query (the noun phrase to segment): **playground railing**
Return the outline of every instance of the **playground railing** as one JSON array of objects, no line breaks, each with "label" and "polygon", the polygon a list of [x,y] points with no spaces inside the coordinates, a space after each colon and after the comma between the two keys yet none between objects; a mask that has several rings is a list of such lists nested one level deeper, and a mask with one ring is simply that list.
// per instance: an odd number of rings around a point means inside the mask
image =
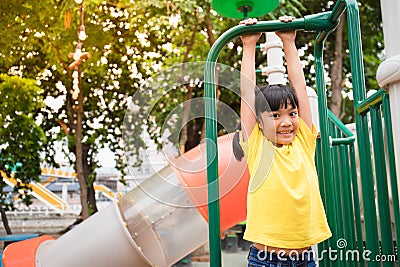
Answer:
[{"label": "playground railing", "polygon": [[[328,151],[322,149],[321,138],[317,142],[317,151],[316,161],[320,179],[320,188],[322,197],[326,205],[328,219],[335,237],[320,245],[319,255],[323,255],[323,251],[336,250],[344,255],[334,261],[329,258],[322,258],[321,266],[366,266],[381,265],[377,262],[368,262],[368,259],[377,259],[376,254],[381,260],[386,259],[385,266],[395,266],[396,254],[396,247],[399,241],[399,204],[396,171],[392,135],[388,94],[384,90],[379,90],[359,104],[356,110],[357,114],[368,117],[370,123],[369,132],[360,135],[368,139],[372,136],[372,141],[368,145],[372,150],[370,166],[366,166],[359,161],[357,151],[362,154],[365,149],[358,149],[353,133],[337,118],[328,109],[328,132],[330,143],[330,147]],[[373,181],[369,181],[360,175],[362,168],[374,169],[371,173]],[[324,158],[328,152],[331,158],[331,169],[324,168]],[[372,251],[371,255],[366,258],[366,251]],[[335,210],[330,205],[330,201],[335,203]],[[374,205],[371,209],[367,204]],[[371,224],[377,227],[371,229]]]},{"label": "playground railing", "polygon": [[207,57],[204,71],[205,111],[206,138],[207,162],[208,199],[216,200],[209,203],[208,207],[209,219],[209,234],[210,256],[210,266],[213,267],[221,266],[220,224],[219,193],[219,187],[217,182],[218,176],[218,158],[213,156],[218,152],[217,141],[216,90],[215,77],[216,61],[221,51],[228,42],[244,34],[260,32],[272,32],[281,30],[304,30],[320,32],[328,32],[335,29],[338,23],[330,18],[331,12],[326,12],[307,16],[303,18],[294,20],[290,23],[284,23],[277,21],[261,21],[251,27],[243,25],[238,25],[223,33],[216,41],[211,48]]},{"label": "playground railing", "polygon": [[[320,137],[317,141],[316,158],[317,169],[320,180],[320,187],[321,195],[327,210],[327,215],[334,237],[319,245],[319,255],[324,255],[324,251],[336,250],[341,248],[354,251],[358,255],[362,255],[363,249],[362,218],[360,212],[360,206],[356,165],[355,141],[355,137],[351,131],[338,119],[328,110],[328,129],[329,133],[330,147],[328,151],[323,150]],[[334,261],[330,258],[321,257],[320,262],[320,266],[339,266],[342,264],[338,261]],[[331,163],[332,169],[328,169],[324,168],[324,158],[328,152],[331,157]],[[357,266],[357,260],[349,260],[344,266]],[[331,208],[332,202],[336,208]],[[332,179],[330,182],[328,178]]]},{"label": "playground railing", "polygon": [[[333,232],[333,237],[319,246],[321,250],[336,250],[344,255],[333,261],[328,259],[323,259],[323,266],[380,266],[386,257],[385,266],[394,266],[395,248],[399,241],[399,204],[395,161],[389,102],[389,95],[381,90],[367,98],[366,93],[361,40],[358,7],[356,1],[338,1],[335,7],[346,6],[347,23],[349,36],[350,63],[353,85],[353,94],[356,113],[355,118],[358,154],[356,156],[354,138],[339,120],[330,113],[327,107],[323,63],[323,44],[329,32],[323,32],[318,35],[314,53],[315,57],[317,87],[321,130],[321,137],[319,141],[319,151],[317,159],[321,190],[327,211],[328,220]],[[338,8],[334,8],[334,17],[339,18]],[[385,134],[383,130],[383,120],[385,124]],[[359,195],[363,196],[360,203]]]},{"label": "playground railing", "polygon": [[[380,90],[376,95],[367,98],[366,94],[358,4],[356,0],[338,0],[332,11],[307,16],[302,19],[297,19],[290,23],[281,23],[277,21],[262,21],[250,27],[240,25],[232,28],[221,35],[210,49],[204,71],[205,83],[205,113],[207,160],[208,197],[215,200],[208,204],[209,221],[210,267],[221,267],[219,196],[218,180],[218,159],[214,156],[217,152],[216,84],[214,83],[216,62],[220,52],[228,42],[244,34],[288,30],[305,30],[318,32],[314,48],[319,119],[321,136],[318,140],[317,162],[322,195],[327,212],[328,221],[332,229],[333,237],[319,246],[319,250],[334,251],[341,254],[332,259],[326,254],[319,266],[380,266],[381,262],[374,260],[379,255],[394,255],[393,232],[397,234],[397,245],[399,241],[399,206],[397,180],[394,160],[393,141],[390,120],[390,109],[387,95]],[[326,85],[324,78],[323,57],[324,42],[329,34],[335,29],[343,12],[346,11],[348,28],[351,72],[352,76],[354,104],[357,111],[355,115],[357,138],[337,119],[330,113],[327,106]],[[382,127],[382,109],[383,109],[386,133],[388,157],[385,157]],[[385,162],[389,163],[389,169],[392,200],[392,206],[390,206],[389,190]],[[357,140],[359,171],[357,171],[355,140]],[[371,148],[369,120],[371,120],[373,139]],[[395,266],[395,262],[386,262],[384,266]],[[395,224],[391,224],[390,211],[392,211]],[[366,263],[365,256],[372,260]],[[362,188],[359,194],[360,183]]]},{"label": "playground railing", "polygon": [[[378,205],[378,218],[380,234],[382,254],[394,254],[394,246],[397,246],[397,256],[398,254],[398,247],[400,240],[400,211],[399,196],[396,171],[394,144],[390,106],[389,95],[386,91],[381,89],[372,95],[359,103],[356,110],[358,116],[369,117],[372,134],[372,141],[374,168],[374,187]],[[391,241],[395,239],[395,244]]]}]

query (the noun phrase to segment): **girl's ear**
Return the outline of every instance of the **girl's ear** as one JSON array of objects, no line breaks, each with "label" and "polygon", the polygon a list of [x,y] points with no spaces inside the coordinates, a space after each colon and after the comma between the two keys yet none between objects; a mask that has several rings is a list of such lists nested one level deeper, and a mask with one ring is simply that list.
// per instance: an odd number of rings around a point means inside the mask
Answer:
[{"label": "girl's ear", "polygon": [[261,119],[257,118],[257,122],[260,130],[263,131],[263,123]]}]

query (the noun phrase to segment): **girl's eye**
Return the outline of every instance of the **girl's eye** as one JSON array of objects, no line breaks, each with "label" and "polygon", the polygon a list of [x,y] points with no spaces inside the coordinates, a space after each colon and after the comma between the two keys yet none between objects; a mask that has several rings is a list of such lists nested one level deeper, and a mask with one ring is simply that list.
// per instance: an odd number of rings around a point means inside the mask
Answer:
[{"label": "girl's eye", "polygon": [[295,117],[299,114],[296,112],[291,112],[290,115],[291,117]]},{"label": "girl's eye", "polygon": [[279,118],[279,114],[275,113],[271,115],[273,116],[271,117],[275,118]]}]

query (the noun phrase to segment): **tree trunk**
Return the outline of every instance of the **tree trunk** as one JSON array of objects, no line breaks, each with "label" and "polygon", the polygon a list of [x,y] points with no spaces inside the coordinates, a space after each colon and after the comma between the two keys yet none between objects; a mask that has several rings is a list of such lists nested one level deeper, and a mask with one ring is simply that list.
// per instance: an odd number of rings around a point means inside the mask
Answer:
[{"label": "tree trunk", "polygon": [[88,201],[88,208],[90,212],[89,212],[90,214],[88,215],[91,215],[97,212],[98,210],[96,202],[95,194],[95,190],[93,185],[94,181],[88,181],[87,193]]},{"label": "tree trunk", "polygon": [[[83,164],[83,170],[86,183],[87,187],[87,192],[89,215],[90,215],[97,212],[98,211],[96,201],[95,194],[94,183],[96,179],[94,170],[93,166],[94,165],[89,162],[89,157],[90,159],[89,153],[90,145],[86,144],[83,144],[82,157],[83,161],[82,166]],[[90,175],[93,174],[93,176]]]},{"label": "tree trunk", "polygon": [[[191,106],[190,101],[191,98],[192,100],[192,90],[193,88],[188,84],[183,85],[188,89],[185,100],[183,112],[182,121],[185,125],[182,125],[182,130],[180,135],[179,146],[179,153],[182,154],[186,151],[185,147],[188,139],[188,122],[190,111]],[[187,44],[185,53],[183,59],[180,75],[180,79],[183,84],[184,73],[185,71],[185,64],[187,61],[188,56],[193,47],[194,42],[197,31],[198,24],[196,19],[196,24],[194,25],[194,29],[192,32],[192,34],[188,44]]]},{"label": "tree trunk", "polygon": [[4,228],[5,228],[7,235],[12,234],[11,228],[9,226],[8,220],[6,214],[6,213],[2,205],[0,205],[0,212]]},{"label": "tree trunk", "polygon": [[329,107],[332,112],[336,117],[340,118],[342,99],[342,94],[343,82],[342,71],[343,55],[342,51],[343,37],[343,31],[345,23],[345,19],[346,17],[344,12],[341,17],[340,22],[336,30],[335,50],[334,55],[334,60],[331,69],[332,91],[331,102]]},{"label": "tree trunk", "polygon": [[207,35],[208,41],[210,45],[210,48],[215,42],[215,37],[212,30],[212,22],[210,18],[210,8],[209,8],[205,17],[205,21],[206,25]]},{"label": "tree trunk", "polygon": [[[221,92],[218,86],[218,75],[216,72],[215,82],[214,80],[216,87],[216,98],[217,104],[220,98]],[[204,120],[203,123],[201,132],[200,141],[200,142],[206,138],[206,120]],[[218,118],[217,119],[218,121]]]},{"label": "tree trunk", "polygon": [[89,217],[88,200],[88,194],[87,185],[84,173],[83,164],[83,145],[82,147],[83,131],[82,121],[83,113],[83,101],[81,81],[81,74],[79,70],[79,84],[80,90],[78,96],[78,100],[77,98],[78,103],[75,108],[76,108],[76,113],[77,117],[76,122],[76,143],[75,148],[76,164],[76,168],[77,176],[80,187],[80,197],[82,209],[81,211],[83,220]]},{"label": "tree trunk", "polygon": [[180,154],[186,153],[186,149],[185,149],[188,138],[188,128],[190,109],[191,107],[190,100],[192,97],[192,90],[193,88],[188,84],[187,83],[186,87],[188,91],[186,94],[186,96],[183,110],[182,123],[185,125],[182,125],[182,130],[180,136],[179,146],[179,150]]},{"label": "tree trunk", "polygon": [[[207,32],[207,36],[210,47],[215,43],[215,37],[212,30],[212,25],[210,17],[209,18],[210,13],[210,9],[208,9],[207,14],[205,20]],[[201,131],[200,142],[206,138],[206,128],[205,121],[207,120],[203,120],[202,130]],[[216,100],[219,100],[220,92],[218,88],[218,83],[217,79],[214,81],[216,85]],[[216,79],[218,75],[216,73]]]}]

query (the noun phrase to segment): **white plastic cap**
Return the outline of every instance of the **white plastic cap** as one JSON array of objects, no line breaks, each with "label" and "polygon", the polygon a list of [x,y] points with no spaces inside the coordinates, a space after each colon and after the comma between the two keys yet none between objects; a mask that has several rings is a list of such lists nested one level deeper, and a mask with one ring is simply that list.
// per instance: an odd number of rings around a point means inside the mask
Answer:
[{"label": "white plastic cap", "polygon": [[400,55],[398,55],[390,58],[382,62],[379,66],[377,71],[376,78],[380,87],[384,89],[388,89],[388,86],[393,83],[400,81]]}]

